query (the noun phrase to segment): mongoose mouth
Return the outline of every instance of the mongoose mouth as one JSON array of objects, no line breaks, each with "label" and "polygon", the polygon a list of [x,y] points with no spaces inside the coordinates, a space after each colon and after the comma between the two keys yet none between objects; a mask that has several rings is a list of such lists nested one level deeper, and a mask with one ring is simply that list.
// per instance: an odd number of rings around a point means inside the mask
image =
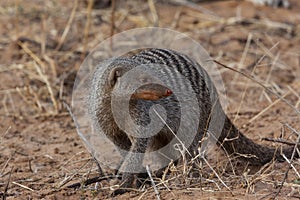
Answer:
[{"label": "mongoose mouth", "polygon": [[143,86],[139,88],[132,94],[132,98],[134,99],[149,100],[159,100],[163,98],[167,97],[173,94],[173,92],[169,89],[163,86],[159,85],[151,85],[153,84],[149,85]]}]

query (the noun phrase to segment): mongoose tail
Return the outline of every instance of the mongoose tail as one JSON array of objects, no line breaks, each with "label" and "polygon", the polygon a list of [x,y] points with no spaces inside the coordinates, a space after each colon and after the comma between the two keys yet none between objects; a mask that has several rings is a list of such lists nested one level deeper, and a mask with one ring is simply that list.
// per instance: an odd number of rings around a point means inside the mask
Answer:
[{"label": "mongoose tail", "polygon": [[[221,135],[218,140],[218,142],[224,149],[229,155],[237,155],[239,158],[248,162],[252,165],[263,165],[273,160],[276,160],[281,162],[285,161],[282,155],[283,154],[289,159],[291,158],[294,148],[295,147],[279,148],[275,148],[258,144],[253,141],[240,132],[227,116],[223,128]],[[295,153],[295,158],[299,157],[299,155]]]}]

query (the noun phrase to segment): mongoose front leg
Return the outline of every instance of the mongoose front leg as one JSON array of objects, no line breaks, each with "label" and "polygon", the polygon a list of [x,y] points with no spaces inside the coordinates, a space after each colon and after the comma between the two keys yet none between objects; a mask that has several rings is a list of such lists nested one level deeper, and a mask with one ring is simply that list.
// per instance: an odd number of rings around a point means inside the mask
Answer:
[{"label": "mongoose front leg", "polygon": [[114,195],[122,194],[126,192],[127,192],[127,188],[131,188],[134,187],[135,176],[138,175],[138,172],[144,171],[143,161],[145,152],[146,152],[149,143],[151,139],[147,138],[136,138],[132,139],[132,145],[121,166],[119,170],[121,172],[123,172],[122,178],[122,182],[120,185],[120,189],[115,190],[113,194]]}]

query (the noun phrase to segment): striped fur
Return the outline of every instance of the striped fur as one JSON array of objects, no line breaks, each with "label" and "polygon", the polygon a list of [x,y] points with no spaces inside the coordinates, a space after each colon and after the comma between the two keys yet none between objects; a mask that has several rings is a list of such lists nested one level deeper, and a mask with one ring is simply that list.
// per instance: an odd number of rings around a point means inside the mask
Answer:
[{"label": "striped fur", "polygon": [[[203,136],[207,130],[209,121],[213,125],[218,122],[218,118],[210,118],[212,112],[224,119],[224,125],[220,127],[215,127],[212,131],[218,139],[217,143],[222,146],[224,150],[231,154],[239,155],[241,159],[245,160],[254,165],[262,165],[274,159],[282,160],[281,154],[273,148],[268,147],[257,144],[245,136],[236,128],[225,114],[221,107],[218,97],[217,91],[212,81],[206,71],[197,63],[186,56],[177,52],[166,49],[146,49],[135,54],[121,58],[115,58],[108,67],[104,75],[104,79],[99,79],[99,70],[96,69],[92,86],[90,101],[90,111],[94,119],[100,126],[109,139],[117,145],[120,150],[129,150],[129,154],[123,153],[124,161],[120,168],[133,167],[132,163],[142,163],[143,158],[134,157],[130,152],[144,152],[157,150],[167,145],[174,137],[172,131],[176,132],[179,126],[181,118],[180,103],[175,95],[156,101],[134,100],[130,101],[130,113],[136,124],[145,125],[150,123],[149,109],[155,104],[159,104],[166,108],[167,115],[166,126],[156,135],[150,138],[136,138],[128,136],[125,132],[120,129],[114,120],[111,109],[111,92],[117,84],[111,86],[107,77],[112,70],[117,67],[126,69],[128,71],[142,64],[160,64],[167,67],[159,68],[159,65],[155,66],[159,69],[162,76],[167,77],[168,84],[182,92],[186,90],[190,84],[195,93],[198,104],[195,109],[199,108],[200,113],[198,126],[194,136],[194,140],[188,149],[191,153],[189,157],[194,156],[198,153],[199,143]],[[133,174],[128,173],[124,173],[122,178],[123,182],[122,187],[133,187]],[[284,149],[284,154],[288,157],[292,155],[293,148]],[[220,135],[214,133],[220,131]],[[184,99],[189,100],[187,95]],[[125,191],[119,190],[120,194]],[[191,121],[196,120],[191,117]],[[190,129],[187,125],[186,129]],[[172,154],[170,149],[170,157]],[[244,154],[248,156],[240,156]]]}]

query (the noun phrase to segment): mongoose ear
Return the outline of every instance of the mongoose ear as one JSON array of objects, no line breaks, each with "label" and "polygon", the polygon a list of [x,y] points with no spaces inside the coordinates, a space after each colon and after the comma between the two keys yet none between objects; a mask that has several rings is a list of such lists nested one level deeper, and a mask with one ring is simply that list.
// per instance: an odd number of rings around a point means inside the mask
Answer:
[{"label": "mongoose ear", "polygon": [[117,68],[113,68],[110,73],[108,79],[110,80],[108,80],[110,84],[111,88],[112,87],[116,84],[118,78],[122,76],[122,68],[120,67],[115,67]]}]

